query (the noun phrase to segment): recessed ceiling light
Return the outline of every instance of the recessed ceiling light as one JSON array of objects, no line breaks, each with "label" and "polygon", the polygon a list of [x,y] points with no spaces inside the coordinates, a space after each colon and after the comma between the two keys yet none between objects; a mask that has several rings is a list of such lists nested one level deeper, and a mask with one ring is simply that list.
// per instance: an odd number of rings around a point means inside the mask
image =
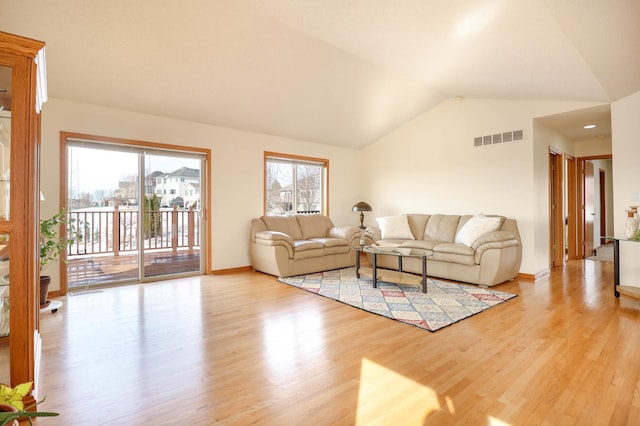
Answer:
[{"label": "recessed ceiling light", "polygon": [[590,125],[586,125],[585,124],[584,129],[591,129],[596,127],[596,125],[594,124],[588,124]]}]

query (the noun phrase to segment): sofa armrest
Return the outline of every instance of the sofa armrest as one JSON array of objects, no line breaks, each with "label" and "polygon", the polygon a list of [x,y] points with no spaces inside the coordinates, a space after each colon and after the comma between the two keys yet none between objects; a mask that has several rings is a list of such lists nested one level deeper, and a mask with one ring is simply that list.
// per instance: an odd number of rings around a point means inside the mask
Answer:
[{"label": "sofa armrest", "polygon": [[256,233],[254,243],[267,246],[283,246],[288,250],[289,258],[293,258],[294,246],[294,240],[288,235],[284,233],[276,231],[261,231]]},{"label": "sofa armrest", "polygon": [[328,230],[328,236],[331,238],[339,238],[344,239],[350,242],[351,241],[356,238],[359,238],[360,234],[360,228],[353,226],[341,226],[337,227],[333,227]]},{"label": "sofa armrest", "polygon": [[375,242],[381,239],[381,231],[379,228],[371,227],[367,227],[365,230],[365,237],[367,237],[371,239]]},{"label": "sofa armrest", "polygon": [[260,231],[255,234],[255,242],[265,243],[269,245],[269,241],[281,241],[287,243],[293,247],[294,245],[294,240],[288,235],[284,233],[276,231]]},{"label": "sofa armrest", "polygon": [[[516,237],[512,232],[506,231],[499,231],[494,231],[484,234],[478,238],[473,242],[471,247],[476,250],[483,245],[490,243],[501,242],[518,241]],[[509,244],[510,247],[513,244]]]},{"label": "sofa armrest", "polygon": [[520,245],[519,241],[513,233],[508,231],[495,231],[483,235],[476,240],[472,245],[472,247],[475,251],[474,260],[476,264],[480,264],[483,253],[488,250],[492,249],[496,249],[500,250],[512,247],[516,247]]}]

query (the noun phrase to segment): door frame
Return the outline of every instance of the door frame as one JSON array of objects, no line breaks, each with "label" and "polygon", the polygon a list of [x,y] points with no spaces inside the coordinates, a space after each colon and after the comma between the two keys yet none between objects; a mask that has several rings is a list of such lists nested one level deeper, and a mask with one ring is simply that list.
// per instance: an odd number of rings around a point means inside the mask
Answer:
[{"label": "door frame", "polygon": [[599,199],[600,207],[599,211],[600,215],[600,245],[606,244],[608,240],[603,236],[606,235],[607,220],[606,191],[606,174],[605,169],[599,168],[598,172],[599,176]]},{"label": "door frame", "polygon": [[[201,203],[201,211],[202,229],[204,233],[202,239],[200,256],[204,256],[203,274],[211,274],[211,222],[208,208],[211,198],[211,189],[209,184],[211,173],[211,150],[209,149],[134,140],[78,133],[61,131],[59,144],[60,148],[60,180],[59,184],[60,192],[60,207],[66,210],[68,197],[67,188],[68,161],[67,154],[67,139],[76,139],[128,146],[126,145],[149,149],[155,149],[196,153],[205,156],[205,162],[202,179],[206,201]],[[66,262],[62,261],[60,265],[60,295],[67,294],[68,287]],[[66,260],[66,251],[62,257]]]},{"label": "door frame", "polygon": [[578,218],[578,236],[579,245],[578,258],[583,259],[586,257],[584,248],[585,240],[584,231],[585,227],[584,206],[584,198],[585,178],[584,169],[586,161],[612,159],[612,154],[606,154],[604,155],[589,156],[583,157],[578,157],[579,171],[579,177],[578,181],[579,185],[579,190],[578,194],[580,194],[579,198],[577,198],[576,206]]},{"label": "door frame", "polygon": [[564,212],[564,194],[563,187],[564,181],[563,152],[551,146],[549,148],[549,190],[550,198],[549,202],[550,234],[549,243],[550,267],[564,266],[565,261]]},{"label": "door frame", "polygon": [[579,258],[578,225],[579,222],[578,217],[578,184],[577,161],[575,157],[565,154],[566,166],[566,178],[567,196],[566,200],[567,206],[567,253],[566,260],[575,260]]}]

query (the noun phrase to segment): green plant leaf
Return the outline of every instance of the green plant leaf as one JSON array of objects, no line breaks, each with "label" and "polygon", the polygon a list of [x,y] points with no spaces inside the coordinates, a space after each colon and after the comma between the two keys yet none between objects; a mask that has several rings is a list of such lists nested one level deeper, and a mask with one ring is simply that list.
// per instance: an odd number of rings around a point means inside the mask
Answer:
[{"label": "green plant leaf", "polygon": [[8,425],[14,420],[20,419],[25,417],[30,419],[36,417],[51,417],[58,416],[60,413],[50,412],[41,412],[19,411],[17,412],[0,412],[0,425],[3,426]]},{"label": "green plant leaf", "polygon": [[17,385],[16,387],[12,388],[4,384],[0,384],[0,403],[8,404],[14,407],[18,410],[24,410],[24,405],[22,401],[23,397],[27,395],[31,389],[33,382],[27,382]]}]

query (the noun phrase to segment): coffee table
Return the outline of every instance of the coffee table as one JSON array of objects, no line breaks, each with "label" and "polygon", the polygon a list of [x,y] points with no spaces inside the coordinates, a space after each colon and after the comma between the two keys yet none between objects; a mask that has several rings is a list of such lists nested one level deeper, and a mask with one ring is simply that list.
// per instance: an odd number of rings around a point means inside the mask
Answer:
[{"label": "coffee table", "polygon": [[420,258],[422,263],[422,277],[421,275],[422,292],[427,294],[427,258],[431,256],[429,252],[425,250],[412,248],[373,246],[362,246],[354,248],[357,252],[356,259],[356,276],[360,279],[360,253],[368,253],[372,255],[372,273],[373,287],[377,288],[378,275],[377,258],[378,255],[389,255],[398,257],[398,270],[401,275],[397,278],[385,279],[391,282],[408,282],[401,277],[410,276],[415,277],[415,275],[403,272],[403,258]]}]

